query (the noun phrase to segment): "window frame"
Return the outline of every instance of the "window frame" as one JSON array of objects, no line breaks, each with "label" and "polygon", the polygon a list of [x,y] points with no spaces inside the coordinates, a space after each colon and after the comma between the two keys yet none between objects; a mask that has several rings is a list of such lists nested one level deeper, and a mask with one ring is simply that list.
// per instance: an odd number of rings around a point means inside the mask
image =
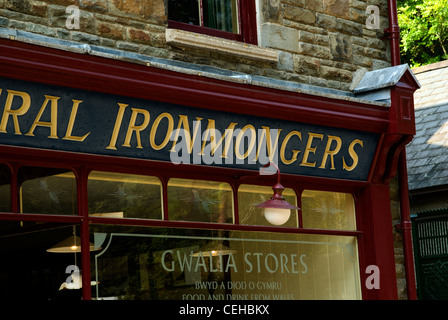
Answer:
[{"label": "window frame", "polygon": [[[90,279],[90,252],[89,243],[90,225],[96,224],[175,228],[257,232],[265,232],[355,237],[358,242],[358,260],[361,267],[363,263],[364,249],[360,241],[364,232],[358,220],[362,218],[356,195],[363,183],[348,186],[343,182],[325,180],[326,184],[321,183],[321,179],[301,178],[289,175],[282,175],[282,183],[284,187],[293,189],[296,194],[298,207],[301,207],[301,195],[304,189],[344,192],[350,193],[354,197],[357,226],[355,231],[347,230],[317,229],[303,228],[301,210],[297,210],[298,218],[298,227],[292,227],[261,225],[248,225],[240,224],[238,210],[238,191],[240,184],[272,187],[275,182],[275,177],[258,176],[258,172],[246,170],[189,165],[187,171],[185,166],[178,166],[168,163],[129,158],[125,159],[77,153],[21,148],[6,146],[1,146],[3,153],[0,162],[11,169],[11,212],[0,212],[0,221],[21,221],[48,222],[75,225],[80,229],[81,241],[81,259],[86,281]],[[159,220],[131,218],[97,217],[89,216],[87,184],[89,175],[92,171],[145,175],[159,178],[162,184],[162,194],[163,218]],[[21,166],[29,166],[71,169],[75,175],[77,187],[78,215],[69,216],[65,215],[26,213],[22,214],[18,211],[17,183],[17,174]],[[168,182],[170,178],[209,180],[213,177],[212,181],[229,183],[233,191],[234,215],[234,223],[225,223],[170,220],[168,206]],[[92,296],[86,282],[83,292],[83,299],[90,300]]]},{"label": "window frame", "polygon": [[[240,29],[240,34],[210,28],[203,26],[192,25],[190,24],[168,19],[168,28],[183,30],[206,35],[252,44],[257,45],[257,30],[256,7],[255,0],[238,0],[238,22]],[[198,0],[202,9],[202,0]]]}]

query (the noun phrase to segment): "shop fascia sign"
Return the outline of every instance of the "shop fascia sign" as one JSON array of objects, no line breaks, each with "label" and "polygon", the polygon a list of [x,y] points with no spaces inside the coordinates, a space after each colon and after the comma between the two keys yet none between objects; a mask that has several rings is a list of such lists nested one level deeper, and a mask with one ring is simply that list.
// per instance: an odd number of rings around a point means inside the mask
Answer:
[{"label": "shop fascia sign", "polygon": [[356,180],[366,180],[378,140],[378,135],[366,132],[308,124],[299,121],[286,121],[196,108],[160,102],[28,82],[2,78],[0,82],[0,143],[4,144],[83,153],[167,161],[177,164],[195,164],[258,170],[262,166],[270,162],[276,163],[283,173]]}]

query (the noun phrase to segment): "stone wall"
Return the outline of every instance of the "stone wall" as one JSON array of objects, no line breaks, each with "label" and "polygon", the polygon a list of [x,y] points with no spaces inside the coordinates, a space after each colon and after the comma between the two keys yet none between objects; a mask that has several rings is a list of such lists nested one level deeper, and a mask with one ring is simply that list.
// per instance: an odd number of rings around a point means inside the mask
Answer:
[{"label": "stone wall", "polygon": [[[388,25],[386,0],[258,0],[259,14],[259,45],[279,50],[279,62],[260,62],[259,60],[192,48],[178,47],[168,44],[165,38],[165,30],[167,26],[167,0],[0,0],[0,27],[27,31],[56,38],[120,49],[152,56],[213,66],[246,73],[260,75],[330,88],[348,90],[352,81],[354,72],[360,69],[372,70],[389,66],[390,56],[388,41],[381,38],[385,35],[383,31]],[[370,13],[366,13],[367,5],[376,5],[381,11],[380,25],[378,29],[371,30],[366,27],[366,20]],[[80,10],[80,18],[79,29],[67,29],[66,24],[67,15],[66,10],[68,5],[76,5]]]},{"label": "stone wall", "polygon": [[391,180],[390,187],[391,208],[392,214],[392,229],[394,241],[395,258],[395,262],[397,282],[397,286],[398,298],[401,300],[407,300],[407,295],[406,270],[405,266],[403,244],[403,237],[401,232],[397,230],[394,226],[401,223],[400,198],[400,193],[399,184],[396,176],[395,178]]}]

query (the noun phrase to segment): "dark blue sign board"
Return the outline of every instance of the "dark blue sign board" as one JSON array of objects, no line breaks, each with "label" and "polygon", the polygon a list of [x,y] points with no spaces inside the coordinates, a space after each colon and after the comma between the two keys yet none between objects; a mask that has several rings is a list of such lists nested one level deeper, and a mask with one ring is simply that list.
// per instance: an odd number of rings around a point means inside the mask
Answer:
[{"label": "dark blue sign board", "polygon": [[89,91],[2,78],[0,82],[0,144],[103,155],[186,163],[257,170],[268,162],[273,162],[278,165],[282,173],[363,181],[367,179],[379,138],[377,134],[316,125],[306,124],[306,119],[292,119],[288,121],[204,109]]}]

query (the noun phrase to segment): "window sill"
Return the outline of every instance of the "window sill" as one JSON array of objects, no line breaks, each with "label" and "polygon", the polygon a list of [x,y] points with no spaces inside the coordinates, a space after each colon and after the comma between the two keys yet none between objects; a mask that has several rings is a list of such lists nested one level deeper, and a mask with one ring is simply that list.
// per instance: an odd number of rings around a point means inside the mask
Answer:
[{"label": "window sill", "polygon": [[175,29],[171,29],[167,28],[165,34],[167,43],[174,46],[195,48],[196,49],[206,50],[253,60],[268,62],[278,62],[278,51],[276,50],[260,47],[256,45],[244,43],[206,35]]}]

